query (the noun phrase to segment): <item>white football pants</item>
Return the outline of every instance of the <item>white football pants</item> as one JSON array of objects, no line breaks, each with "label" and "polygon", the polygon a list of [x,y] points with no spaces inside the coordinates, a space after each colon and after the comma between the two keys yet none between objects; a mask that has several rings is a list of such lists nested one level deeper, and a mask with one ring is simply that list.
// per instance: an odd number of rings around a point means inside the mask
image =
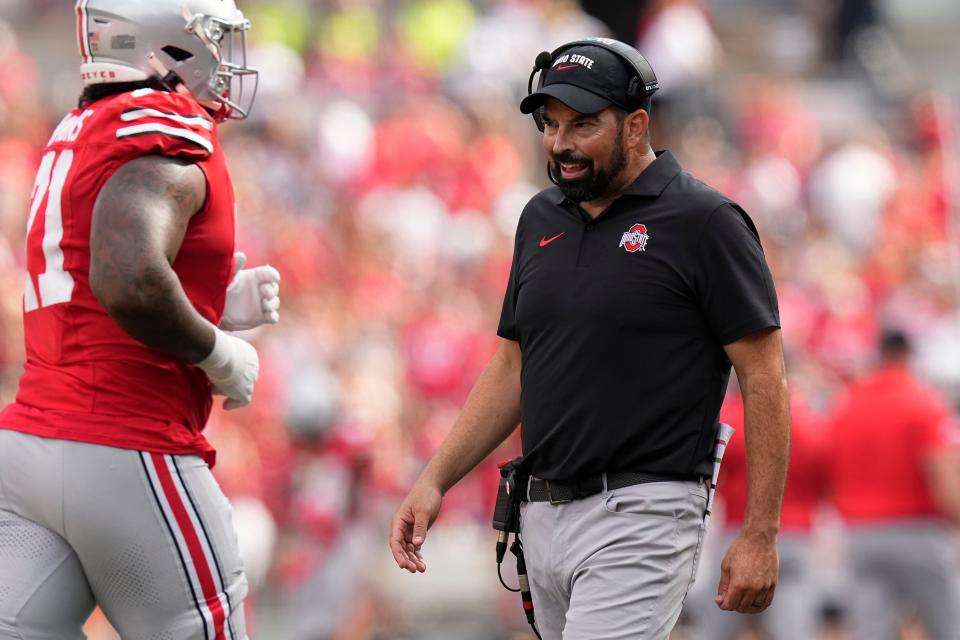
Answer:
[{"label": "white football pants", "polygon": [[231,508],[206,464],[197,456],[164,455],[63,440],[43,438],[0,429],[0,640],[72,640],[85,638],[81,627],[97,604],[124,640],[247,640],[242,609],[247,587],[231,517]]}]

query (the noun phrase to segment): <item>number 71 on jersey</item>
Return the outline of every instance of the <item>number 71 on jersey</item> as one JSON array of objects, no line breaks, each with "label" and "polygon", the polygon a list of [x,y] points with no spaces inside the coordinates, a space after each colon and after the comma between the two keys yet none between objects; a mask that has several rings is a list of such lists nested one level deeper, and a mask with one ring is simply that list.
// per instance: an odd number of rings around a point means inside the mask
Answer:
[{"label": "number 71 on jersey", "polygon": [[[74,284],[73,278],[64,268],[64,256],[61,246],[63,235],[62,192],[74,157],[73,150],[49,151],[43,156],[34,184],[27,227],[27,274],[24,297],[24,311],[29,312],[41,308],[70,301]],[[33,228],[42,222],[43,226],[40,240],[43,264],[39,264],[31,248],[33,236],[40,231]]]}]

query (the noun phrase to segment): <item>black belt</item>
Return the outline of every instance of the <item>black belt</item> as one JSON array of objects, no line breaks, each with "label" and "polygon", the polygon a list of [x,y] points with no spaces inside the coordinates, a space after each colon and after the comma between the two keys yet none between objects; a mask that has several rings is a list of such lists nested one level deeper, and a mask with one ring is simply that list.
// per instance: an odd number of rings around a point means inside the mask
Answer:
[{"label": "black belt", "polygon": [[616,471],[586,477],[579,480],[567,481],[557,481],[547,480],[531,476],[529,483],[529,488],[527,497],[529,501],[548,501],[553,504],[564,503],[599,493],[604,489],[603,475],[606,475],[606,490],[613,490],[639,484],[654,482],[683,481],[696,480],[701,479],[676,475],[623,471]]}]

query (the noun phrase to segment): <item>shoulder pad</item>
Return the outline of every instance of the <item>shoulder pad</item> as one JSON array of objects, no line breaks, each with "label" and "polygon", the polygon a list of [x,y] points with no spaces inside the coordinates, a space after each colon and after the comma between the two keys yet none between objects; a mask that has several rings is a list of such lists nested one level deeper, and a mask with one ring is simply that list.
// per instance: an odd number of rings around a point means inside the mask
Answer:
[{"label": "shoulder pad", "polygon": [[200,161],[210,156],[214,152],[215,124],[213,120],[194,99],[179,94],[149,89],[142,89],[122,95],[118,98],[102,122],[104,126],[115,127],[114,139],[122,141],[134,151],[139,151],[139,155],[150,153],[174,156],[181,156]]}]

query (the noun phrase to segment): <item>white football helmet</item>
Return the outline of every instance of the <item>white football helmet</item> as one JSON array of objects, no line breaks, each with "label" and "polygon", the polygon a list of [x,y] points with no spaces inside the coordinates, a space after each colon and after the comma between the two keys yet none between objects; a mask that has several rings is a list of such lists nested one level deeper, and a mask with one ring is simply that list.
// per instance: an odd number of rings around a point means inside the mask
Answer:
[{"label": "white football helmet", "polygon": [[84,84],[140,81],[156,75],[170,84],[185,87],[200,102],[212,110],[219,119],[242,119],[248,115],[256,93],[258,71],[246,65],[246,32],[251,26],[233,0],[77,0],[76,5],[78,43],[81,57],[81,74]]}]

